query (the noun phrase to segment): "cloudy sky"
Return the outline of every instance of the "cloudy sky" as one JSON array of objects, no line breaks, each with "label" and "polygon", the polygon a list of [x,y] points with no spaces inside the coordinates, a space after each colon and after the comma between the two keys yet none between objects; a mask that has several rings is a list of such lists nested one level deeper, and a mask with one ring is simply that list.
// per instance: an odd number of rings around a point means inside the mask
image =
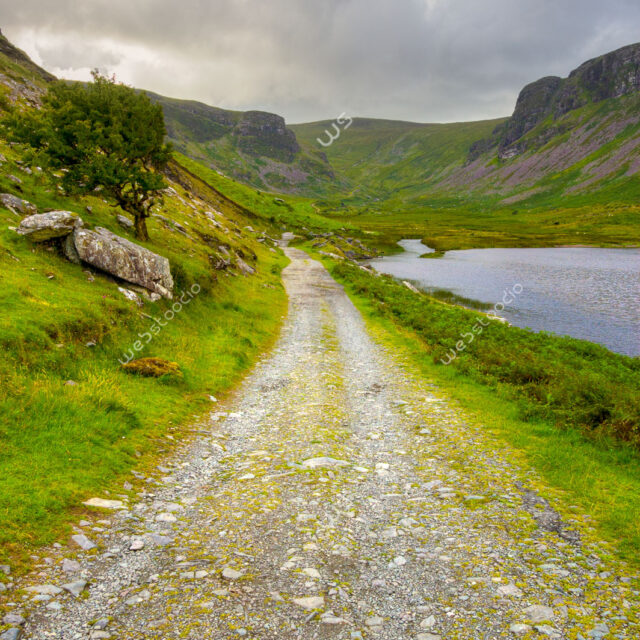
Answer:
[{"label": "cloudy sky", "polygon": [[510,114],[521,86],[544,75],[564,75],[586,59],[640,40],[640,2],[633,0],[105,0],[0,0],[1,30],[43,67],[64,78],[86,79],[92,67],[115,74],[122,82],[174,97],[187,98],[230,109],[259,109],[280,113],[289,123],[333,118],[343,112],[354,115],[437,122],[492,118]]}]

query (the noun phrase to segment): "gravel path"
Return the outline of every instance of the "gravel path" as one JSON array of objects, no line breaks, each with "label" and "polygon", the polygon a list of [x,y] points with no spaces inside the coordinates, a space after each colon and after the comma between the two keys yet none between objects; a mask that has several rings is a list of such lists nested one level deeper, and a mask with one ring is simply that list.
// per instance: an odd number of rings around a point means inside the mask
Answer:
[{"label": "gravel path", "polygon": [[[409,367],[371,338],[359,313],[322,266],[297,249],[286,248],[292,263],[284,273],[291,309],[278,345],[257,366],[232,400],[197,428],[200,433],[160,468],[135,503],[104,513],[76,528],[97,546],[85,552],[76,545],[50,550],[35,574],[13,586],[14,612],[25,615],[24,638],[205,639],[350,639],[365,638],[430,640],[464,638],[640,638],[637,591],[616,565],[604,563],[582,539],[586,530],[577,521],[565,523],[532,488],[542,486],[534,472],[518,466],[433,385],[414,376]],[[33,592],[19,592],[30,584]]]}]

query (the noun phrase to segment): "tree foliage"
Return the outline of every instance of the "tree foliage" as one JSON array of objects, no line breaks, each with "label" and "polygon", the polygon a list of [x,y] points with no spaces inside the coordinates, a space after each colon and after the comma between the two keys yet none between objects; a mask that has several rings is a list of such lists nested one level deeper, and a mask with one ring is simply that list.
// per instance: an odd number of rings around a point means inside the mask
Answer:
[{"label": "tree foliage", "polygon": [[115,200],[123,209],[134,217],[137,238],[147,240],[146,220],[166,185],[161,171],[170,159],[171,149],[165,142],[166,130],[161,106],[153,104],[147,95],[94,72],[93,82],[86,84],[59,81],[50,85],[41,109],[15,112],[4,121],[10,139],[32,146],[38,163],[52,171],[62,171],[61,184],[67,193],[86,193],[100,189]]}]

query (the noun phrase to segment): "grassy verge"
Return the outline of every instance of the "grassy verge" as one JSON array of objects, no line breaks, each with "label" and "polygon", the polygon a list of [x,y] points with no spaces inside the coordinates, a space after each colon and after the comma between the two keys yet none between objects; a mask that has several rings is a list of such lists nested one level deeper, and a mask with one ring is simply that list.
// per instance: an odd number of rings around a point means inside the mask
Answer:
[{"label": "grassy verge", "polygon": [[[14,347],[19,364],[12,372],[3,366],[3,387],[0,393],[0,543],[0,559],[27,553],[29,549],[51,542],[62,533],[70,512],[85,498],[112,488],[130,469],[172,445],[167,433],[178,439],[185,422],[212,406],[208,394],[219,395],[235,384],[275,335],[287,301],[277,275],[283,262],[273,261],[267,275],[227,281],[213,292],[196,298],[141,353],[178,361],[184,377],[177,379],[154,379],[125,374],[118,361],[140,332],[147,331],[152,322],[143,318],[122,317],[126,327],[112,331],[95,347],[84,347],[83,340],[105,326],[70,322],[64,334],[58,333],[54,339],[62,347],[35,344],[29,335]],[[150,315],[162,316],[162,309],[152,309]],[[67,379],[77,383],[76,387],[64,385]]]},{"label": "grassy verge", "polygon": [[[561,503],[569,510],[576,507],[591,520],[598,535],[612,544],[618,556],[640,567],[640,457],[631,445],[619,442],[603,431],[595,432],[560,424],[544,411],[535,412],[517,391],[496,380],[491,382],[478,373],[480,368],[444,366],[433,359],[433,341],[442,338],[439,333],[441,329],[433,316],[447,317],[455,323],[472,324],[477,315],[470,311],[448,308],[436,302],[429,302],[392,282],[371,276],[354,267],[332,264],[331,269],[381,339],[408,354],[420,373],[435,381],[463,406],[465,410],[489,431],[518,450],[525,461],[535,467],[547,483],[558,490]],[[398,313],[392,298],[397,297],[403,301],[402,306],[406,309],[413,307],[412,298],[420,299],[420,308],[426,324],[422,326],[409,320],[410,315]],[[606,351],[598,349],[587,354],[593,360],[591,368],[600,368],[606,371],[611,365]],[[618,382],[621,402],[626,390],[637,389],[637,362],[627,358],[631,367],[626,389]],[[574,372],[567,374],[568,384],[573,376],[579,385],[582,380],[581,361],[576,359]],[[521,330],[495,325],[500,332],[514,332],[519,336]],[[541,335],[539,340],[554,343],[556,338]],[[551,360],[547,366],[552,372],[556,364]],[[507,357],[509,352],[507,347],[501,357]],[[500,349],[495,343],[487,349]],[[549,353],[541,349],[541,357]]]},{"label": "grassy verge", "polygon": [[[81,514],[81,500],[111,491],[121,493],[123,480],[135,466],[143,470],[190,432],[193,419],[211,408],[210,396],[224,394],[246,373],[258,355],[274,340],[286,308],[286,296],[279,276],[287,258],[258,241],[260,232],[246,230],[248,221],[230,207],[217,213],[217,227],[202,212],[212,207],[175,185],[175,195],[168,195],[159,216],[150,220],[150,241],[144,245],[169,259],[176,284],[174,301],[162,300],[139,307],[124,297],[111,277],[65,261],[55,243],[35,244],[11,230],[20,219],[7,209],[0,207],[0,367],[0,563],[10,562],[14,571],[24,569],[33,551],[69,532],[66,523]],[[98,197],[75,199],[58,194],[39,174],[22,172],[17,149],[1,148],[7,160],[0,178],[0,192],[11,191],[36,204],[41,211],[48,207],[76,211],[90,228],[98,224],[134,240],[114,219],[119,211]],[[145,345],[134,357],[155,356],[179,363],[181,375],[156,379],[139,377],[120,368],[137,340]],[[231,254],[241,255],[258,270],[255,275],[244,277],[233,266],[226,270],[213,269],[221,245]],[[200,291],[173,316],[166,315],[184,291]],[[146,336],[157,317],[165,324],[147,345]],[[6,178],[11,172],[22,177],[19,185]]]}]

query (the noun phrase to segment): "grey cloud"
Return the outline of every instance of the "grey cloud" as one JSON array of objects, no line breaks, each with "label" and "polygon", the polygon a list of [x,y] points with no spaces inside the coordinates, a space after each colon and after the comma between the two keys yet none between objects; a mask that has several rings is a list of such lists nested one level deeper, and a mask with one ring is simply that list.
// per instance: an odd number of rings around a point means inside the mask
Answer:
[{"label": "grey cloud", "polygon": [[638,40],[636,25],[640,24],[640,3],[629,0],[483,0],[181,0],[56,0],[55,9],[42,0],[0,0],[6,34],[42,60],[50,70],[99,68],[114,71],[127,82],[177,97],[191,98],[233,109],[261,108],[281,113],[290,121],[331,118],[345,110],[351,114],[425,121],[446,121],[495,117],[511,113],[519,88],[543,75],[564,75],[586,59]]}]

